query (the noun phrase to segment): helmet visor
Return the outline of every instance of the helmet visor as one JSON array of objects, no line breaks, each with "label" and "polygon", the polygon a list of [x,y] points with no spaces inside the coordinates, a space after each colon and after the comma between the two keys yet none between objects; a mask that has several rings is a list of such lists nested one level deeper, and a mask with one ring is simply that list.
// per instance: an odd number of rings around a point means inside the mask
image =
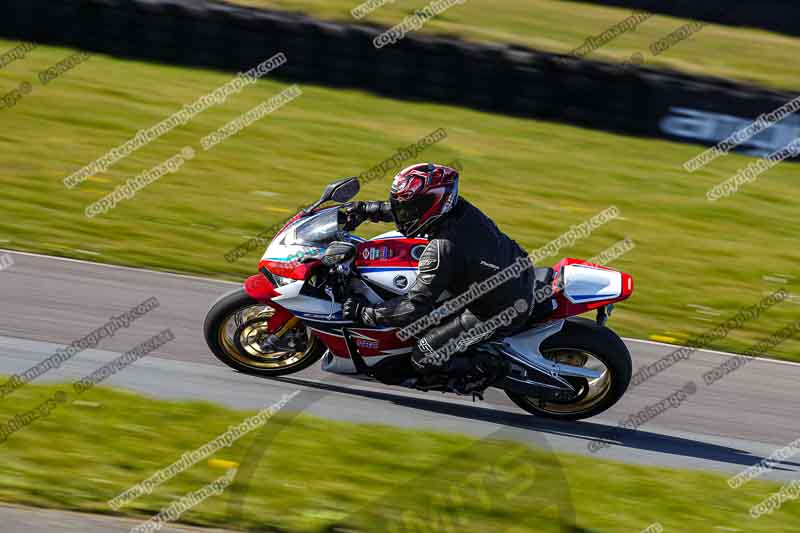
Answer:
[{"label": "helmet visor", "polygon": [[391,198],[391,208],[398,230],[407,235],[412,230],[420,225],[421,220],[428,210],[432,207],[436,200],[436,195],[432,194],[426,194],[426,195],[403,202]]}]

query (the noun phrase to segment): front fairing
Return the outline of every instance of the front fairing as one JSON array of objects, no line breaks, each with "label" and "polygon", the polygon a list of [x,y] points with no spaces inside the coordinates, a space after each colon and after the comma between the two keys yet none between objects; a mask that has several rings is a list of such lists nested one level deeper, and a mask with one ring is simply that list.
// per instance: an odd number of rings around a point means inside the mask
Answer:
[{"label": "front fairing", "polygon": [[338,207],[331,207],[317,212],[312,215],[300,218],[290,223],[277,234],[266,250],[261,259],[259,268],[264,267],[271,272],[277,275],[293,279],[301,279],[307,270],[303,267],[306,263],[321,259],[330,243],[342,236],[338,223]]}]

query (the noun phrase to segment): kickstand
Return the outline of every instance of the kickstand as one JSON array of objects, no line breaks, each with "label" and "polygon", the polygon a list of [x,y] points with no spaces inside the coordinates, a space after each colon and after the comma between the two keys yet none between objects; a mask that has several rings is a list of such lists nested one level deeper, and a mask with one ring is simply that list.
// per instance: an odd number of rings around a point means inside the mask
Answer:
[{"label": "kickstand", "polygon": [[473,392],[472,395],[472,399],[473,403],[475,403],[477,397],[479,400],[484,401],[484,398],[482,392]]}]

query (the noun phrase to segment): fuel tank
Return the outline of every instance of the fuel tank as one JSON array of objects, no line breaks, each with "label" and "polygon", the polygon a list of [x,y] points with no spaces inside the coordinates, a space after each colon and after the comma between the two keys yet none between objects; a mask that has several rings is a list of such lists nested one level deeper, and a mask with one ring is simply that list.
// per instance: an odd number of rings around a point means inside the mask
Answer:
[{"label": "fuel tank", "polygon": [[400,295],[406,294],[416,280],[418,261],[428,243],[428,239],[407,238],[398,232],[389,232],[358,244],[355,265],[356,270],[369,282],[395,294]]}]

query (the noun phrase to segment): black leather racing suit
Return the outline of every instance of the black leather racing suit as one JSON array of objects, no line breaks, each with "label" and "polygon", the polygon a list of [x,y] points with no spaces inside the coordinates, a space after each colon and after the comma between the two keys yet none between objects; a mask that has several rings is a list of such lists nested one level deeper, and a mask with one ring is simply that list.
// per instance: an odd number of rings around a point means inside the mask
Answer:
[{"label": "black leather racing suit", "polygon": [[[458,203],[444,219],[428,230],[429,243],[420,257],[417,280],[407,294],[384,302],[375,307],[366,308],[363,314],[364,322],[369,325],[406,326],[427,315],[440,306],[442,301],[469,291],[471,284],[481,282],[493,276],[527,254],[517,243],[499,230],[494,222],[464,198],[460,198]],[[491,319],[517,302],[518,314],[511,322],[499,329],[506,332],[514,331],[523,325],[530,314],[534,288],[534,269],[529,267],[518,277],[514,277],[467,304],[466,308],[442,319],[440,323],[419,334],[416,348],[412,354],[412,360],[418,372],[431,373],[451,369],[452,357],[438,352],[449,341],[470,330],[481,322]],[[370,202],[372,206],[369,218],[374,221],[391,221],[392,217],[388,201],[380,204]],[[486,336],[475,337],[463,347],[484,339]],[[518,304],[521,298],[527,305],[527,309]]]}]

